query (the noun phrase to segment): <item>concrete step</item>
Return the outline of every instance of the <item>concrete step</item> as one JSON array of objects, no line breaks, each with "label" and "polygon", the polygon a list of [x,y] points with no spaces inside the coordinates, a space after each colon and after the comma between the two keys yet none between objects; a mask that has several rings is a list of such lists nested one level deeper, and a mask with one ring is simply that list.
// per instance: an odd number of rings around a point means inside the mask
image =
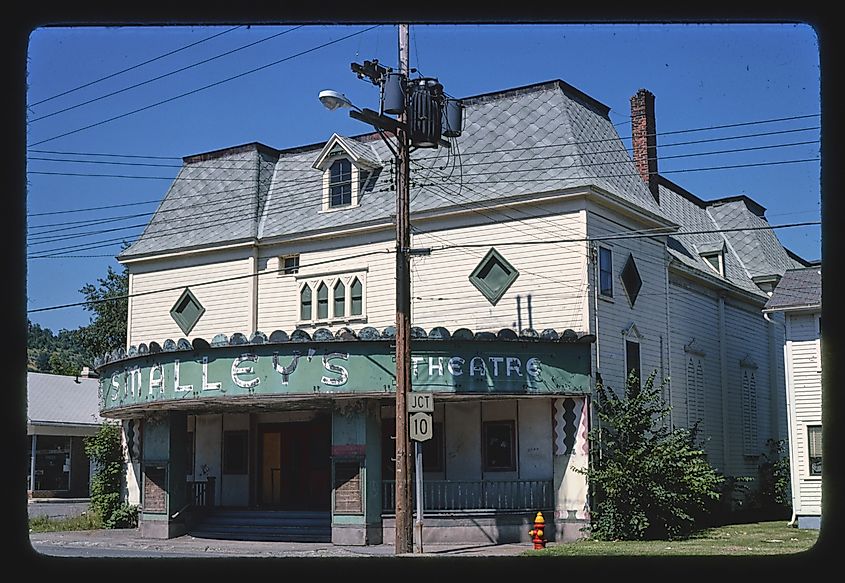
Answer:
[{"label": "concrete step", "polygon": [[331,516],[329,512],[276,511],[250,510],[233,510],[222,509],[212,511],[189,532],[194,537],[242,540],[257,540],[307,542],[331,542]]}]

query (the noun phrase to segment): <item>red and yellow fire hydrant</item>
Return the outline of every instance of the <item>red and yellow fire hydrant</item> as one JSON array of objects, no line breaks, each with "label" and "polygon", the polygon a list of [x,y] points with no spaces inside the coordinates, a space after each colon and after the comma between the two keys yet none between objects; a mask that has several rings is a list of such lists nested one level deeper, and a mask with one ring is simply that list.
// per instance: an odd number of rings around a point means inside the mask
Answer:
[{"label": "red and yellow fire hydrant", "polygon": [[534,520],[534,528],[527,533],[532,537],[533,549],[544,549],[546,545],[546,540],[544,536],[544,518],[541,512],[538,512]]}]

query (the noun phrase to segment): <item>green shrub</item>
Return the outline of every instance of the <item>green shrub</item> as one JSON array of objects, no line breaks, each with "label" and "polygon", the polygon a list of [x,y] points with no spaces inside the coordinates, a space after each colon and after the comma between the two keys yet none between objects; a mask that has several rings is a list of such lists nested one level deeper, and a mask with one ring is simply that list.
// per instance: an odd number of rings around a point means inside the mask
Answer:
[{"label": "green shrub", "polygon": [[662,386],[654,387],[655,370],[641,387],[634,373],[628,377],[623,397],[619,397],[612,389],[597,381],[595,406],[601,425],[591,430],[590,437],[594,444],[591,467],[579,471],[586,474],[593,493],[591,513],[590,537],[599,540],[646,540],[679,538],[689,534],[704,517],[710,501],[718,499],[722,479],[706,459],[706,454],[696,443],[696,430],[676,429],[672,431],[663,423],[669,410],[661,396]]},{"label": "green shrub", "polygon": [[96,467],[91,483],[91,508],[100,518],[105,528],[121,528],[132,527],[137,524],[137,509],[121,501],[121,482],[124,454],[120,436],[120,425],[106,422],[102,424],[96,434],[85,438],[84,443],[85,451]]}]

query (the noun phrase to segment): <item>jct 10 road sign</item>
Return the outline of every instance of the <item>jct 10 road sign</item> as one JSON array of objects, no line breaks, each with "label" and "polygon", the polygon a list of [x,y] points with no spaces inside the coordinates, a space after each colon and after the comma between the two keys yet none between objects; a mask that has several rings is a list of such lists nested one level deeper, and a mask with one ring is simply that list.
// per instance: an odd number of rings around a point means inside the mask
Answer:
[{"label": "jct 10 road sign", "polygon": [[410,416],[410,439],[417,441],[425,441],[432,438],[432,417],[430,413],[422,412],[416,412]]}]

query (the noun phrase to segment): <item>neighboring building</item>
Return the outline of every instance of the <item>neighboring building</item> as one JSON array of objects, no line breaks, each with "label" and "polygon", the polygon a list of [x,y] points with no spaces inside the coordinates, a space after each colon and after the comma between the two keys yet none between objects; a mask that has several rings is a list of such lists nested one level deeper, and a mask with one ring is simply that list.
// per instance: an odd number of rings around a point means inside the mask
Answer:
[{"label": "neighboring building", "polygon": [[817,266],[787,270],[764,309],[765,314],[783,314],[785,318],[785,334],[784,355],[789,427],[789,449],[793,519],[800,528],[820,528],[822,509],[822,412],[821,299],[822,279],[821,267]]},{"label": "neighboring building", "polygon": [[105,420],[99,416],[98,379],[87,376],[87,369],[80,376],[69,376],[27,372],[27,433],[29,437],[29,471],[27,477],[27,489],[30,497],[84,498],[90,496],[91,463],[84,450],[84,437],[96,434],[100,426]]},{"label": "neighboring building", "polygon": [[[431,253],[412,257],[413,390],[434,394],[434,438],[424,442],[425,540],[526,540],[536,511],[544,511],[549,539],[570,540],[582,536],[591,505],[584,475],[576,471],[589,463],[590,398],[596,379],[620,389],[629,370],[671,379],[665,390],[674,427],[699,424],[709,458],[726,475],[754,477],[765,440],[787,438],[781,328],[765,320],[761,311],[782,273],[807,263],[783,248],[771,230],[719,231],[767,225],[764,209],[745,195],[705,202],[657,174],[653,95],[643,90],[632,98],[634,160],[627,152],[603,104],[558,80],[463,99],[465,128],[450,150],[419,148],[412,153],[411,246]],[[188,157],[144,233],[118,257],[129,271],[128,343],[96,363],[102,375],[102,415],[123,420],[133,443],[127,477],[128,501],[142,504],[141,527],[145,536],[172,537],[193,527],[184,504],[243,509],[304,509],[318,513],[336,543],[372,544],[393,538],[393,484],[395,248],[392,154],[374,132],[281,151],[254,143]]]}]

